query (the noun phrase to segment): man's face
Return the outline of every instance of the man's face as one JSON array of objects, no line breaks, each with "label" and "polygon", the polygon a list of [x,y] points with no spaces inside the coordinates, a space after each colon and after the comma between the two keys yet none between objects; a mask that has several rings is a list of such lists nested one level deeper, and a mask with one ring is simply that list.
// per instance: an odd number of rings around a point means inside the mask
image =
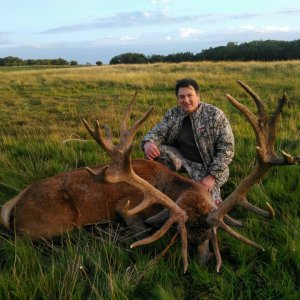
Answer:
[{"label": "man's face", "polygon": [[192,85],[188,87],[185,87],[179,88],[178,92],[178,96],[177,98],[179,106],[187,113],[189,114],[197,110],[200,100],[200,96],[195,90]]}]

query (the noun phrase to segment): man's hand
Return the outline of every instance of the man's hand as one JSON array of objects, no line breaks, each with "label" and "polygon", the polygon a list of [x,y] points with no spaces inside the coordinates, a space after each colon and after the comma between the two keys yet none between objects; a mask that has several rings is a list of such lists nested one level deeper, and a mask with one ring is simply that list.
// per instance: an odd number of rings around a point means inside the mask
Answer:
[{"label": "man's hand", "polygon": [[152,160],[159,156],[160,156],[160,152],[156,145],[150,142],[146,142],[144,145],[144,149],[146,156],[149,160]]},{"label": "man's hand", "polygon": [[199,183],[203,185],[209,192],[211,192],[215,183],[215,177],[213,175],[209,175],[205,177],[200,180]]}]

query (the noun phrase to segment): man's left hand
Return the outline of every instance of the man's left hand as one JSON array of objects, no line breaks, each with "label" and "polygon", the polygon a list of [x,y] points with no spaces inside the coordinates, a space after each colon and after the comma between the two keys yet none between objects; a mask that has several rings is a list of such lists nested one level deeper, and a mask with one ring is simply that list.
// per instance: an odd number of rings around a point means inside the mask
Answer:
[{"label": "man's left hand", "polygon": [[199,183],[203,185],[209,192],[211,192],[215,183],[215,177],[213,175],[209,175],[205,177],[200,180]]}]

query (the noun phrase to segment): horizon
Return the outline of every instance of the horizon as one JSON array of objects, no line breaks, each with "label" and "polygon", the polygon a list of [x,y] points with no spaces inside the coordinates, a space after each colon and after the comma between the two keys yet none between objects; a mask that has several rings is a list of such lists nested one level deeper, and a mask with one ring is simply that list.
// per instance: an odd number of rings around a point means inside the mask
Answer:
[{"label": "horizon", "polygon": [[208,3],[200,3],[196,0],[191,0],[187,6],[186,1],[178,0],[144,0],[125,3],[121,0],[111,0],[108,4],[102,0],[67,0],[63,1],[53,0],[44,0],[42,6],[39,0],[29,0],[25,3],[17,0],[1,3],[2,18],[0,34],[0,57],[14,56],[23,59],[51,59],[62,58],[68,61],[74,60],[81,64],[95,64],[96,60],[107,64],[114,56],[129,52],[136,53],[141,53],[147,56],[155,54],[164,55],[186,52],[199,53],[203,50],[211,47],[224,46],[230,41],[239,44],[256,40],[269,40],[292,41],[300,38],[300,27],[299,23],[300,3],[294,0],[288,0],[278,3],[268,0],[263,2],[254,0],[250,3],[241,3],[242,1],[230,0],[225,3],[221,1],[212,1]]}]

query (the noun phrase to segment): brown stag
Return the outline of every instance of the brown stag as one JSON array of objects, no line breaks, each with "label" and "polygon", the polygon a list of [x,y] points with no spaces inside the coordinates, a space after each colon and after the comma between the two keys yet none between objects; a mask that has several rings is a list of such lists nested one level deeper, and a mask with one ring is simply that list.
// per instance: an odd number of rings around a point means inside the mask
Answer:
[{"label": "brown stag", "polygon": [[244,114],[254,129],[257,143],[257,157],[256,164],[252,171],[224,201],[218,208],[212,203],[210,195],[202,186],[169,170],[156,162],[139,159],[131,161],[131,153],[134,136],[139,127],[151,113],[151,109],[128,130],[126,126],[135,98],[129,106],[121,126],[121,136],[117,145],[113,144],[109,128],[105,126],[106,138],[102,134],[98,122],[93,130],[83,118],[86,128],[99,145],[103,148],[112,159],[112,163],[105,166],[97,166],[85,169],[78,169],[36,182],[24,190],[17,196],[6,203],[1,210],[1,221],[4,226],[12,229],[33,239],[54,237],[74,228],[89,224],[94,224],[102,220],[114,220],[117,214],[121,215],[127,224],[135,231],[143,230],[145,226],[143,219],[154,216],[147,221],[154,222],[161,216],[155,215],[161,207],[153,204],[159,204],[168,209],[170,215],[162,227],[152,235],[136,242],[132,246],[144,245],[152,242],[164,235],[173,224],[177,221],[182,241],[182,252],[184,263],[184,272],[187,268],[187,243],[196,244],[204,261],[208,258],[207,247],[202,247],[208,237],[212,244],[217,263],[217,272],[221,266],[221,257],[218,245],[217,230],[221,228],[233,237],[256,248],[264,248],[233,230],[228,224],[239,225],[239,223],[229,217],[227,213],[238,204],[251,211],[267,218],[274,217],[274,210],[268,204],[268,211],[257,208],[248,202],[246,196],[248,191],[272,166],[289,165],[296,164],[300,159],[283,152],[280,158],[274,150],[276,124],[283,107],[287,100],[284,94],[270,119],[266,114],[263,102],[245,83],[238,82],[254,100],[258,111],[257,117],[247,108],[229,95],[225,95],[230,102]]}]

